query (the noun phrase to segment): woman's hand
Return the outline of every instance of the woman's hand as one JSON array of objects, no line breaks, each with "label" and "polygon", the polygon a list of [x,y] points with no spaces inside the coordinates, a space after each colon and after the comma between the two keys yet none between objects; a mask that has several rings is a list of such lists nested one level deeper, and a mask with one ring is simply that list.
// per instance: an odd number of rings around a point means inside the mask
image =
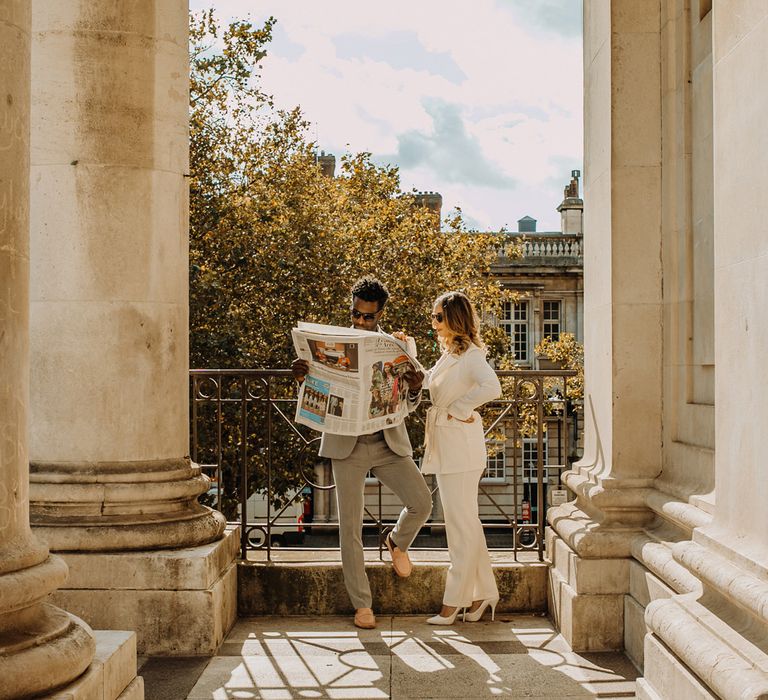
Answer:
[{"label": "woman's hand", "polygon": [[402,342],[406,342],[411,338],[403,331],[396,331],[392,333],[393,337]]},{"label": "woman's hand", "polygon": [[[454,420],[456,420],[463,423],[469,424],[473,423],[475,418],[473,414],[469,419],[465,420],[462,420],[457,418]],[[448,414],[448,420],[450,420],[454,419],[453,415]]]}]

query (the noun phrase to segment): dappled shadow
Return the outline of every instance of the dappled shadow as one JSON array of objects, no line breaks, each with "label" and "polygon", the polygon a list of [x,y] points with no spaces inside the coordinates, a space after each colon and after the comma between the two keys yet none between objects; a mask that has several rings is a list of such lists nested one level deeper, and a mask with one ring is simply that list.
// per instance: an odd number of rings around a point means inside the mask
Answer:
[{"label": "dappled shadow", "polygon": [[447,627],[428,626],[421,617],[382,617],[376,630],[356,630],[348,618],[330,617],[269,617],[241,619],[188,696],[191,700],[249,698],[280,700],[291,698],[435,698],[528,697],[553,698],[611,696],[633,697],[636,671],[622,654],[574,654],[544,616],[504,616],[495,622],[465,623]]}]

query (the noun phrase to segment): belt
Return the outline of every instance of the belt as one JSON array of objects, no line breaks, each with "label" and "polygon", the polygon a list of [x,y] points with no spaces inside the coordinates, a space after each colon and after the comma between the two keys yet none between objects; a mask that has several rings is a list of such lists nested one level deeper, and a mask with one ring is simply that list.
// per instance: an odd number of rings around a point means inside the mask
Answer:
[{"label": "belt", "polygon": [[432,455],[434,436],[433,434],[436,427],[436,420],[441,411],[447,414],[447,407],[433,405],[426,412],[425,438],[424,447],[424,455],[421,464],[426,465],[430,463]]},{"label": "belt", "polygon": [[374,433],[363,435],[358,436],[358,441],[366,443],[376,442],[384,438],[382,429]]}]

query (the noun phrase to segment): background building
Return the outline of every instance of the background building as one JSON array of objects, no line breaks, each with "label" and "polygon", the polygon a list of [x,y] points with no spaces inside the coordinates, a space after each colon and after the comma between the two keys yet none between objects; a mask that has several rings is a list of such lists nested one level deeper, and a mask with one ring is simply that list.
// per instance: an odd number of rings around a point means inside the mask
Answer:
[{"label": "background building", "polygon": [[536,356],[535,348],[545,336],[557,340],[562,332],[572,333],[579,342],[583,344],[583,201],[579,197],[579,171],[573,171],[571,181],[565,189],[564,198],[558,209],[561,214],[562,231],[548,232],[536,232],[536,219],[526,216],[518,221],[518,232],[505,234],[511,244],[518,244],[522,249],[522,258],[508,258],[502,252],[492,270],[504,286],[521,294],[519,302],[506,302],[502,316],[497,322],[505,328],[516,364],[525,369],[546,369],[552,366],[544,359]]},{"label": "background building", "polygon": [[[579,343],[583,343],[583,202],[579,197],[579,171],[574,171],[558,210],[561,214],[561,231],[536,232],[537,220],[527,215],[518,220],[518,232],[503,234],[511,246],[522,251],[522,257],[507,257],[504,247],[492,269],[504,287],[520,294],[517,301],[505,302],[501,317],[494,321],[505,329],[511,354],[518,368],[532,370],[558,369],[555,363],[536,353],[536,347],[544,337],[559,340],[561,333],[572,333]],[[500,440],[496,454],[489,457],[487,472],[483,482],[483,490],[510,513],[524,502],[530,507],[530,519],[536,523],[538,516],[538,486],[537,469],[539,445],[536,437],[514,437],[512,426],[506,426],[506,439]],[[548,420],[541,458],[545,466],[543,499],[546,503],[549,488],[560,485],[560,475],[570,457],[576,454],[579,444],[578,414],[571,413],[563,419]],[[498,511],[490,498],[481,498],[483,515],[488,520],[498,519]]]},{"label": "background building", "polygon": [[[504,286],[520,294],[519,302],[506,302],[501,319],[490,319],[505,329],[518,369],[548,370],[557,368],[547,358],[536,355],[535,347],[545,336],[557,340],[564,331],[573,334],[579,342],[583,342],[583,202],[579,197],[579,171],[573,171],[571,180],[565,188],[563,201],[556,207],[561,214],[562,231],[536,232],[536,219],[529,216],[520,219],[518,232],[502,234],[512,246],[520,247],[523,257],[507,257],[503,251],[491,269]],[[481,483],[480,507],[481,517],[488,523],[504,521],[501,511],[507,514],[522,512],[524,502],[530,506],[530,521],[537,522],[538,483],[537,470],[539,444],[536,436],[513,439],[511,423],[507,423],[495,442],[496,452],[489,455],[486,474]],[[568,457],[573,457],[578,448],[579,424],[575,413],[564,419],[548,419],[542,457],[545,468],[544,501],[549,487],[558,485]],[[380,496],[385,520],[396,521],[402,506],[396,496],[388,489],[371,478],[366,485],[366,506],[371,514],[377,513]],[[336,519],[335,499],[327,497],[325,492],[317,490],[313,493],[314,523]],[[425,192],[418,195],[419,201],[440,215],[443,198],[439,193]],[[331,484],[330,464],[319,463],[315,470],[315,484]],[[440,498],[435,495],[432,519],[439,521],[443,518]]]}]

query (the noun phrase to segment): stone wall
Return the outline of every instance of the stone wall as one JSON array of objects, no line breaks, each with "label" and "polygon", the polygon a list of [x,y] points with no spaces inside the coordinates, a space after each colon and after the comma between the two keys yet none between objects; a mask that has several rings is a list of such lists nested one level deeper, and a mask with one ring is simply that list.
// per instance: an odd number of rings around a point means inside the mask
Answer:
[{"label": "stone wall", "polygon": [[637,695],[643,698],[763,698],[768,692],[768,490],[759,438],[768,418],[767,393],[755,389],[768,333],[765,305],[768,288],[768,236],[760,222],[760,194],[767,184],[765,131],[761,124],[768,96],[750,87],[768,64],[768,5],[747,2],[709,3],[664,0],[658,5],[621,0],[585,2],[585,319],[587,422],[585,457],[565,479],[577,500],[549,513],[550,600],[557,622],[576,649],[623,648],[644,671]]}]

